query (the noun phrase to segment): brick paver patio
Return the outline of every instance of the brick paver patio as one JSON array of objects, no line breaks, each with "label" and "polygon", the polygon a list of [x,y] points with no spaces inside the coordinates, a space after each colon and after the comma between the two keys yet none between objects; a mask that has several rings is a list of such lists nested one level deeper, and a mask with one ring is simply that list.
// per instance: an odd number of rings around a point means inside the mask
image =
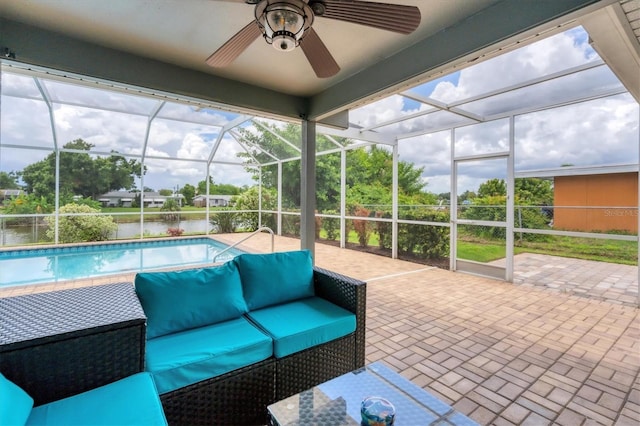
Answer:
[{"label": "brick paver patio", "polygon": [[[521,286],[334,247],[318,243],[315,256],[318,265],[368,282],[367,313],[367,362],[381,361],[481,424],[510,425],[614,425],[640,425],[640,320],[638,308],[535,287]],[[270,236],[263,234],[244,243],[241,247],[249,251],[269,252]],[[276,236],[275,251],[300,248],[300,240]],[[0,290],[0,296],[50,289],[55,286]],[[69,286],[98,284],[132,278],[120,276],[107,279],[70,283]],[[241,239],[242,234],[216,235],[216,239],[231,242]]]},{"label": "brick paver patio", "polygon": [[[367,362],[382,361],[460,411],[482,424],[509,425],[568,425],[599,424],[640,425],[640,316],[637,308],[483,278],[318,244],[316,248],[316,264],[364,280],[368,282],[367,337]],[[253,251],[269,251],[268,235],[245,242]],[[276,250],[299,249],[299,240],[277,237]],[[227,241],[238,240],[233,236],[224,236]]]},{"label": "brick paver patio", "polygon": [[[541,287],[592,299],[633,306],[638,306],[638,267],[634,266],[592,261],[540,254],[530,253],[524,253],[514,256],[514,284]],[[504,265],[504,259],[490,263],[497,265]]]}]

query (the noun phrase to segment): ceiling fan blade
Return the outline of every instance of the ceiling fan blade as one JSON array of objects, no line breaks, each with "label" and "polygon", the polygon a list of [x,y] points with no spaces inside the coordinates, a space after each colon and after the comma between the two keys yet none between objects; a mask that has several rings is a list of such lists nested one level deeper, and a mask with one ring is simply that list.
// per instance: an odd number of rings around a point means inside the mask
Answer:
[{"label": "ceiling fan blade", "polygon": [[327,48],[313,28],[310,28],[300,42],[301,47],[311,66],[318,77],[323,78],[331,77],[339,72],[340,68],[335,60],[332,56]]},{"label": "ceiling fan blade", "polygon": [[222,68],[229,65],[252,43],[261,35],[261,31],[255,21],[251,21],[210,56],[206,59],[206,63],[212,67]]},{"label": "ceiling fan blade", "polygon": [[363,25],[403,34],[408,34],[412,32],[419,26],[421,18],[419,7],[355,0],[325,0],[326,12],[320,17],[339,20]]}]

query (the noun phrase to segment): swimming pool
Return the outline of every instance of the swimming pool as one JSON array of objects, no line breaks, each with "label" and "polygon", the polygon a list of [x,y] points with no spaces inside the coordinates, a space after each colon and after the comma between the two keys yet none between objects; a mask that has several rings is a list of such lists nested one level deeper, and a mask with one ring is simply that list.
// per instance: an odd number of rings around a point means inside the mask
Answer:
[{"label": "swimming pool", "polygon": [[[156,269],[211,264],[215,256],[228,246],[218,241],[208,238],[190,238],[186,239],[132,242],[64,247],[0,251],[0,287],[63,281],[117,274],[152,270]],[[227,261],[244,252],[234,248],[217,257],[216,262]]]}]

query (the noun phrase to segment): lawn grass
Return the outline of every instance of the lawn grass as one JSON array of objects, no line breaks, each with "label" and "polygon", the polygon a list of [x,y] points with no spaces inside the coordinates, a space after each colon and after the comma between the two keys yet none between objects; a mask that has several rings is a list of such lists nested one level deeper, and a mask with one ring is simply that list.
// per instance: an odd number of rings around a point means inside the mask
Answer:
[{"label": "lawn grass", "polygon": [[[105,214],[120,213],[114,216],[114,220],[117,222],[134,222],[140,219],[140,207],[104,207],[100,210]],[[180,211],[181,217],[184,219],[190,219],[197,220],[206,218],[206,209],[203,207],[183,206]],[[163,220],[165,212],[162,212],[160,208],[156,207],[157,208],[144,208],[145,220]],[[210,213],[216,210],[214,209],[210,209]],[[122,213],[131,213],[129,214],[120,214]]]},{"label": "lawn grass", "polygon": [[[514,248],[514,253],[534,253],[589,260],[631,265],[637,265],[638,255],[638,247],[635,241],[608,240],[559,236],[551,236],[548,241],[540,242],[532,242],[524,241]],[[505,244],[495,241],[474,239],[458,241],[458,258],[480,262],[488,262],[504,258],[506,254]]]},{"label": "lawn grass", "polygon": [[457,258],[462,259],[485,263],[500,259],[506,257],[506,249],[504,244],[500,244],[477,241],[458,241],[457,248]]},{"label": "lawn grass", "polygon": [[590,260],[631,265],[638,265],[638,244],[634,241],[612,240],[606,240],[590,238],[580,238],[560,236],[554,236],[547,242],[522,242],[520,246],[516,247],[516,253],[524,252],[545,254],[552,255]]}]

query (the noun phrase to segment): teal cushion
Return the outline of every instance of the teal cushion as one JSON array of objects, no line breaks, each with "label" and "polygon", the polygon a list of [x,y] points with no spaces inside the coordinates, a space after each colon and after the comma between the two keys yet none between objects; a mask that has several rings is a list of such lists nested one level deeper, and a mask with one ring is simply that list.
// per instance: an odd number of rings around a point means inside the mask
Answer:
[{"label": "teal cushion", "polygon": [[245,317],[229,321],[152,339],[147,342],[146,353],[146,370],[152,373],[160,394],[202,381],[269,358],[273,354],[272,340],[249,322]]},{"label": "teal cushion", "polygon": [[33,408],[26,425],[64,425],[68,426],[83,425],[167,425],[167,423],[158,394],[152,379],[148,373],[138,373],[107,385],[76,395]]},{"label": "teal cushion", "polygon": [[218,267],[169,272],[138,273],[135,278],[135,288],[147,318],[147,337],[152,338],[184,330],[217,323],[239,317],[248,310],[243,296],[239,273],[235,264],[230,261]]},{"label": "teal cushion", "polygon": [[241,254],[233,260],[238,266],[243,286],[245,299],[249,310],[253,310],[312,296],[314,295],[313,282],[313,270],[311,254],[307,249],[299,251],[283,252],[265,254]]},{"label": "teal cushion", "polygon": [[250,312],[246,315],[262,329],[274,339],[274,355],[278,358],[345,336],[355,331],[356,327],[356,318],[354,314],[324,299],[317,297],[312,297],[281,305],[273,306]]},{"label": "teal cushion", "polygon": [[25,391],[5,377],[0,372],[0,425],[5,425],[9,426],[18,425],[24,425],[28,418],[32,409],[34,401]]}]

